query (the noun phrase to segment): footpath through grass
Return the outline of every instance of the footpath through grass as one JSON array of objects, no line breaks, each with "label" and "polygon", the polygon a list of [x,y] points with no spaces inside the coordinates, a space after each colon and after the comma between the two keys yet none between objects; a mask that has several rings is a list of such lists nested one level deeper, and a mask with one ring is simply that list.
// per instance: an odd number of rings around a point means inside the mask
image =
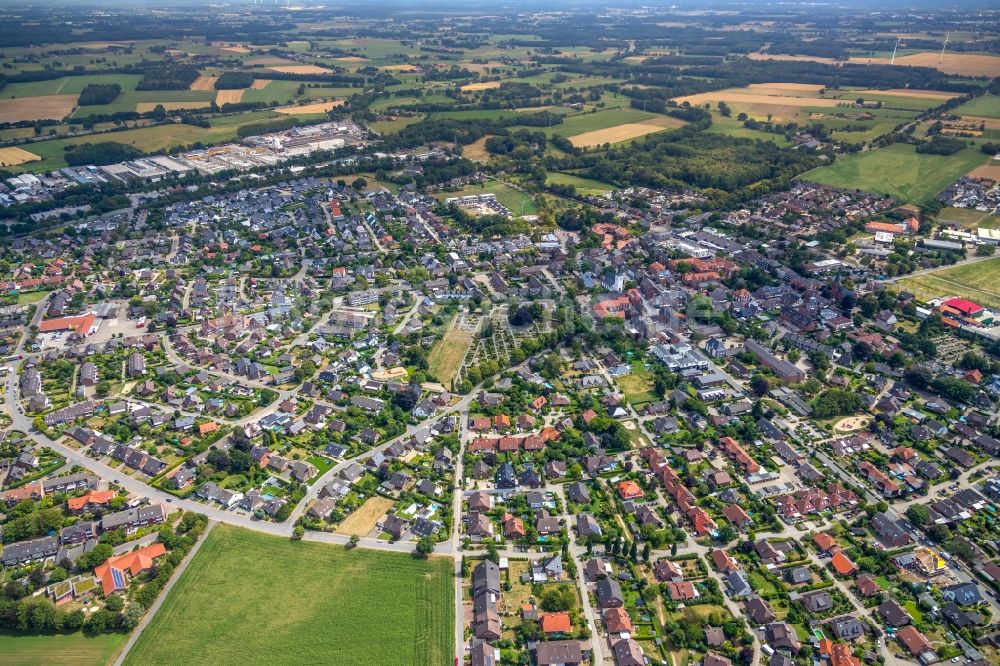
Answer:
[{"label": "footpath through grass", "polygon": [[453,663],[454,623],[452,562],[444,557],[418,561],[407,555],[360,549],[347,550],[338,545],[291,541],[221,524],[214,529],[125,660],[126,665],[188,666],[194,660],[198,663],[240,666],[250,663],[283,664],[326,664],[352,666],[403,664],[434,666]]}]

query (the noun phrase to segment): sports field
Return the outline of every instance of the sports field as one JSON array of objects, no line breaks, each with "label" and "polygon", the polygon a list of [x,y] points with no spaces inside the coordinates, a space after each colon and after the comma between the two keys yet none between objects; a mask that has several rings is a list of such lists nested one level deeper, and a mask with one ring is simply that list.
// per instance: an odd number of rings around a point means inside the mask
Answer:
[{"label": "sports field", "polygon": [[359,666],[394,664],[437,666],[452,663],[454,638],[454,584],[451,559],[418,560],[406,555],[310,542],[295,542],[226,525],[216,526],[124,661],[131,666],[186,666],[193,662],[217,665],[274,664],[348,664]]},{"label": "sports field", "polygon": [[441,340],[437,342],[429,354],[427,359],[431,374],[442,384],[449,385],[459,368],[466,353],[472,342],[472,333],[465,331],[457,330],[453,323]]},{"label": "sports field", "polygon": [[82,633],[69,634],[20,636],[0,633],[0,662],[7,666],[47,666],[54,664],[73,666],[101,666],[111,662],[120,645],[125,638],[125,634],[102,634],[95,636],[87,636]]},{"label": "sports field", "polygon": [[876,150],[838,157],[834,164],[815,169],[801,176],[806,180],[842,188],[863,190],[875,193],[891,195],[906,203],[920,204],[930,199],[953,182],[973,169],[987,162],[989,158],[978,149],[967,148],[953,155],[945,156],[915,153],[915,146],[904,144],[896,144]]},{"label": "sports field", "polygon": [[902,279],[897,283],[901,288],[911,292],[921,301],[946,296],[953,296],[967,299],[993,310],[1000,310],[1000,291],[996,286],[1000,281],[1000,257],[959,266],[951,267]]}]

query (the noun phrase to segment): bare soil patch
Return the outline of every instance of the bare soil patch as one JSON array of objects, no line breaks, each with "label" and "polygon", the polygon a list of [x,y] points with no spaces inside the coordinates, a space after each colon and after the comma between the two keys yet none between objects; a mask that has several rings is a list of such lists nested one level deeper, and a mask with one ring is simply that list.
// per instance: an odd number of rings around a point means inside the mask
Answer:
[{"label": "bare soil patch", "polygon": [[968,175],[974,178],[987,178],[1000,183],[1000,165],[984,165],[972,170]]}]

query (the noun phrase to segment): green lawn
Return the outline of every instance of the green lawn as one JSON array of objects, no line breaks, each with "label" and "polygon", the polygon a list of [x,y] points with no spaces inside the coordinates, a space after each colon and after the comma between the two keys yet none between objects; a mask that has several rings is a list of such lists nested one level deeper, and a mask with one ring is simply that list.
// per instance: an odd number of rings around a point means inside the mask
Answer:
[{"label": "green lawn", "polygon": [[7,634],[0,634],[0,662],[7,666],[47,666],[53,664],[77,666],[101,666],[110,663],[124,638],[124,634],[104,634],[91,637],[81,633],[67,634],[22,636]]},{"label": "green lawn", "polygon": [[166,666],[199,663],[243,665],[249,663],[286,664],[324,663],[357,666],[392,664],[440,665],[453,663],[454,623],[452,562],[448,559],[415,560],[411,556],[308,542],[295,542],[221,524],[215,528],[128,655],[125,664]]},{"label": "green lawn", "polygon": [[35,303],[41,300],[54,290],[43,290],[45,291],[21,292],[17,294],[17,301],[18,305],[25,305]]},{"label": "green lawn", "polygon": [[706,131],[741,138],[757,139],[761,140],[770,141],[780,146],[786,146],[790,143],[783,134],[775,134],[759,130],[755,130],[744,127],[742,122],[733,117],[726,117],[713,111],[712,118],[712,126]]},{"label": "green lawn", "polygon": [[932,272],[905,278],[898,283],[901,288],[911,292],[921,301],[944,296],[955,296],[971,300],[993,310],[1000,309],[1000,291],[995,287],[1000,281],[1000,256],[993,259],[947,268]]},{"label": "green lawn", "polygon": [[546,178],[549,183],[574,186],[577,193],[581,195],[598,196],[606,193],[612,191],[615,187],[602,182],[565,173],[555,172],[550,172]]},{"label": "green lawn", "polygon": [[968,115],[992,118],[1000,118],[1000,96],[989,94],[985,94],[974,99],[954,109],[953,113],[961,115]]},{"label": "green lawn", "polygon": [[989,157],[977,149],[967,148],[953,155],[945,156],[915,153],[915,146],[905,144],[896,144],[877,150],[838,157],[834,164],[815,169],[801,176],[806,180],[842,188],[863,190],[880,194],[889,194],[904,202],[920,204],[929,200],[946,187],[965,174],[988,161]]}]

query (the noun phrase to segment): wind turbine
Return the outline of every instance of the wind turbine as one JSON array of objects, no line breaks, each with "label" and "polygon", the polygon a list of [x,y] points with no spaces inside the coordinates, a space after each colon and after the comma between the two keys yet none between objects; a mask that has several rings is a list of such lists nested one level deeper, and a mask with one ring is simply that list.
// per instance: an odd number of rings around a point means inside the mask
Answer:
[{"label": "wind turbine", "polygon": [[939,64],[943,63],[943,58],[945,51],[946,47],[950,41],[950,32],[948,32],[944,41],[942,47],[941,53],[939,59]]},{"label": "wind turbine", "polygon": [[898,46],[900,43],[902,39],[901,37],[897,37],[894,47],[890,64],[894,64],[895,59]]}]

